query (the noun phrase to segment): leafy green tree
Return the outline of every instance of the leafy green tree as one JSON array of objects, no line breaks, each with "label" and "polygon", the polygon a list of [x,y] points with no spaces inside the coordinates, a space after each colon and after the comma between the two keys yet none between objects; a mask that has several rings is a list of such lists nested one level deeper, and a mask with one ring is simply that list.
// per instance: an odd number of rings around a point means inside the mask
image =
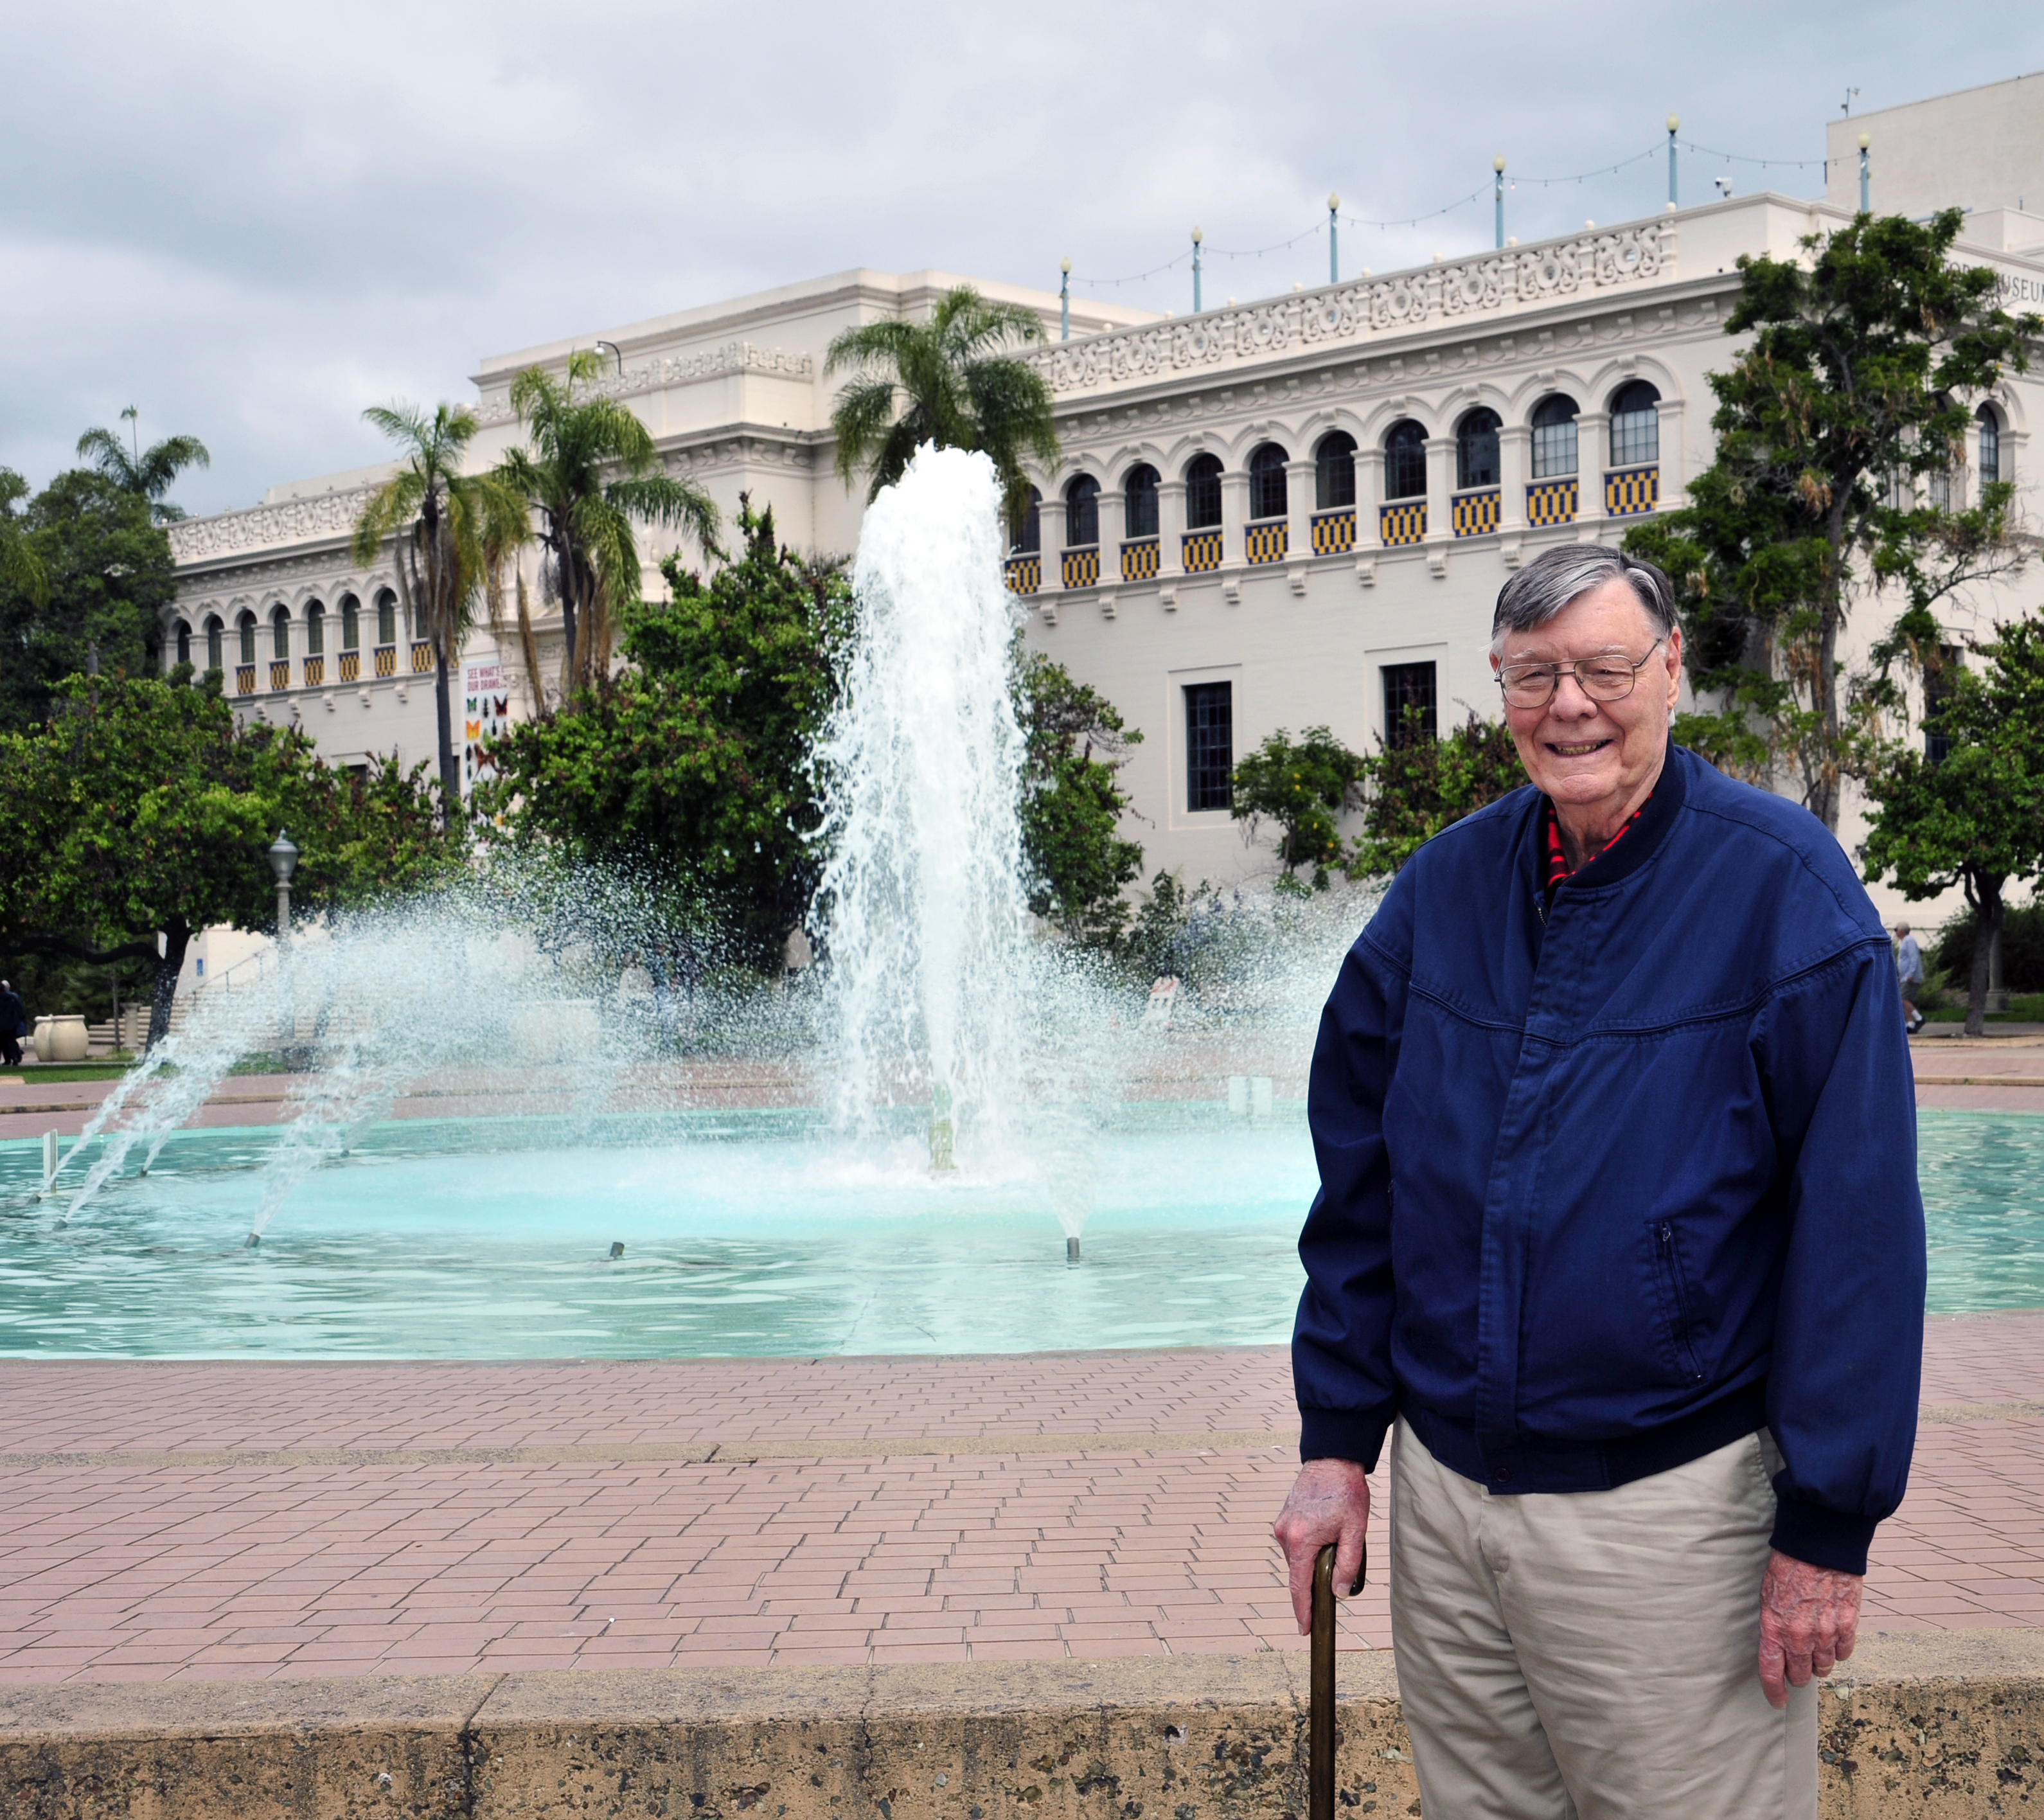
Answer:
[{"label": "leafy green tree", "polygon": [[1094,945],[1111,945],[1127,926],[1129,912],[1122,890],[1139,874],[1143,848],[1119,835],[1120,818],[1130,800],[1117,782],[1127,749],[1142,741],[1141,731],[1128,727],[1112,703],[1040,653],[1019,654],[1015,685],[1016,705],[1025,742],[1022,833],[1031,911],[1058,922],[1069,939]]},{"label": "leafy green tree", "polygon": [[1385,744],[1364,763],[1363,829],[1354,842],[1347,870],[1356,878],[1385,877],[1396,873],[1419,848],[1443,828],[1527,783],[1527,779],[1507,725],[1483,721],[1471,713],[1465,723],[1438,740],[1422,737],[1417,708],[1408,708],[1406,737]]},{"label": "leafy green tree", "polygon": [[92,458],[94,470],[119,490],[147,501],[157,522],[178,521],[187,516],[182,509],[164,498],[179,475],[189,467],[209,468],[209,454],[202,441],[190,435],[173,435],[142,451],[139,443],[139,411],[132,404],[120,414],[130,429],[130,445],[124,448],[117,433],[100,427],[89,429],[79,439],[75,452]]},{"label": "leafy green tree", "polygon": [[961,286],[939,298],[928,323],[889,319],[845,329],[832,340],[827,353],[825,374],[850,373],[832,413],[838,471],[849,486],[863,468],[871,468],[869,499],[901,478],[916,449],[924,444],[985,452],[993,459],[1003,486],[1005,514],[1012,532],[1028,514],[1030,488],[1022,464],[1026,456],[1049,468],[1060,458],[1050,389],[1040,371],[1007,351],[1015,344],[1042,340],[1043,327],[1035,313],[1019,305],[989,303],[970,286]]},{"label": "leafy green tree", "polygon": [[636,609],[625,635],[625,670],[598,675],[582,693],[577,713],[517,724],[493,746],[501,778],[478,791],[478,807],[501,841],[544,848],[571,860],[627,864],[725,922],[740,957],[763,968],[777,964],[786,933],[802,921],[818,879],[822,855],[812,837],[821,821],[809,748],[837,698],[843,653],[851,622],[851,591],[840,564],[808,563],[777,542],[770,510],[757,515],[741,500],[743,555],[703,582],[672,557],[662,564],[672,598]]},{"label": "leafy green tree", "polygon": [[494,566],[530,535],[526,506],[494,473],[473,477],[462,472],[463,456],[479,425],[472,411],[442,403],[430,418],[409,404],[371,407],[363,415],[398,445],[403,465],[366,503],[354,528],[352,554],[359,564],[372,563],[386,539],[394,541],[399,589],[410,621],[435,652],[439,779],[444,814],[453,818],[462,801],[451,710],[450,675],[473,622],[474,606]]},{"label": "leafy green tree", "polygon": [[[652,436],[631,410],[613,398],[580,393],[601,375],[603,362],[592,350],[571,353],[559,379],[537,367],[522,371],[513,382],[509,400],[528,435],[528,446],[509,450],[494,468],[492,479],[538,514],[549,583],[562,602],[567,648],[563,691],[565,700],[609,675],[617,629],[640,595],[643,582],[634,522],[685,529],[709,551],[718,529],[719,514],[710,498],[692,483],[664,474]],[[531,664],[532,641],[521,595],[521,628]],[[546,712],[535,667],[536,706]]]},{"label": "leafy green tree", "polygon": [[72,677],[58,686],[51,715],[33,730],[0,734],[0,952],[52,955],[98,964],[143,958],[156,964],[150,1041],[167,1033],[175,986],[193,931],[216,924],[263,928],[274,918],[274,883],[266,849],[281,826],[301,848],[293,901],[309,913],[423,883],[459,868],[459,843],[436,831],[432,799],[417,770],[405,775],[389,760],[364,783],[319,760],[310,740],[293,729],[239,725],[213,675],[193,687],[186,665],[167,677]]},{"label": "leafy green tree", "polygon": [[39,608],[48,603],[48,579],[15,507],[30,492],[27,482],[16,471],[0,466],[0,588],[21,597],[29,606]]},{"label": "leafy green tree", "polygon": [[1865,785],[1873,807],[1863,852],[1865,875],[1870,882],[1890,875],[1908,898],[1921,901],[1959,885],[1975,917],[1965,1031],[1975,1036],[1982,1032],[1992,949],[2005,917],[2004,891],[2011,881],[2036,877],[2044,868],[2044,621],[2028,619],[1996,626],[1995,642],[1975,648],[1988,662],[1984,673],[1961,669],[1950,675],[1931,725],[1942,737],[1944,755],[1934,762],[1911,744],[1884,742],[1868,772]]},{"label": "leafy green tree", "polygon": [[1278,853],[1285,871],[1280,883],[1302,889],[1296,875],[1300,867],[1310,865],[1312,888],[1324,891],[1331,883],[1328,868],[1339,863],[1341,848],[1338,818],[1357,803],[1358,787],[1364,773],[1366,762],[1322,726],[1307,728],[1297,743],[1281,728],[1235,767],[1231,815],[1248,822],[1252,838],[1261,820],[1273,821],[1280,830]]},{"label": "leafy green tree", "polygon": [[1726,372],[1712,375],[1717,458],[1689,487],[1689,505],[1632,529],[1625,547],[1662,566],[1677,588],[1695,687],[1720,699],[1718,711],[1685,717],[1676,735],[1723,766],[1762,782],[1787,769],[1808,807],[1835,831],[1842,779],[1857,761],[1838,667],[1838,641],[1857,587],[1896,591],[1900,613],[1875,645],[1883,669],[1865,693],[1869,707],[1892,703],[1885,667],[1914,645],[1936,643],[1933,603],[1956,588],[2014,564],[2009,483],[1983,485],[1970,506],[1939,503],[1960,466],[1973,402],[2008,374],[2027,370],[2025,339],[2044,329],[2038,316],[2012,317],[1996,306],[1999,274],[1948,263],[1964,215],[1954,208],[1924,223],[1862,215],[1834,233],[1804,240],[1804,259],[1741,256],[1744,285],[1725,329],[1753,338]]},{"label": "leafy green tree", "polygon": [[167,539],[144,498],[118,489],[95,471],[75,469],[60,474],[16,517],[6,541],[21,544],[33,572],[0,574],[0,731],[30,728],[48,714],[57,683],[66,676],[80,672],[136,673],[154,668],[160,638],[159,612],[175,596],[173,562]]}]

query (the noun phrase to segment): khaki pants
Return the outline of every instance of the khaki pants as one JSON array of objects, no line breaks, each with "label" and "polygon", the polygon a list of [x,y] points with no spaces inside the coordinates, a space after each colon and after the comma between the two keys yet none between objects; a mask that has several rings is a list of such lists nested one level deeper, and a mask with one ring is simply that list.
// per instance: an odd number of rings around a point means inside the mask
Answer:
[{"label": "khaki pants", "polygon": [[1793,1690],[1785,1713],[1769,1706],[1758,1682],[1758,1599],[1776,1506],[1770,1480],[1781,1458],[1765,1430],[1673,1470],[1605,1491],[1496,1496],[1439,1464],[1401,1418],[1393,1449],[1391,1612],[1401,1699],[1428,1820],[1815,1820],[1816,1810],[1816,1683]]}]

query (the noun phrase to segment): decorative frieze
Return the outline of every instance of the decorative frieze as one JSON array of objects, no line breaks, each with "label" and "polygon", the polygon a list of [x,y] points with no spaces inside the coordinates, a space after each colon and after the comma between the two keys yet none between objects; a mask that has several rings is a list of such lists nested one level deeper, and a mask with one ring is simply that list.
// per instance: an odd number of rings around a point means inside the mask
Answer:
[{"label": "decorative frieze", "polygon": [[[749,372],[810,382],[815,375],[813,356],[734,341],[699,353],[666,356],[619,371],[613,369],[578,389],[617,399]],[[507,395],[487,400],[474,408],[479,421],[486,426],[515,421]]]},{"label": "decorative frieze", "polygon": [[180,520],[166,527],[175,561],[180,566],[249,550],[307,543],[349,536],[373,486],[365,486],[205,518]]},{"label": "decorative frieze", "polygon": [[1055,392],[1074,391],[1291,354],[1317,346],[1358,342],[1375,335],[1469,321],[1482,315],[1657,279],[1673,267],[1673,227],[1658,222],[1450,263],[1381,279],[1366,280],[1055,345],[1027,356],[1044,373]]}]

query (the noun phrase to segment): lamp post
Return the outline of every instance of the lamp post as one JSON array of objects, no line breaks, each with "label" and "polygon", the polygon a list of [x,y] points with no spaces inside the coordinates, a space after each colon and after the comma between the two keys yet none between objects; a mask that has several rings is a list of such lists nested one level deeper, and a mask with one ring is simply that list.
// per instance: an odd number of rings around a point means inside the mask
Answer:
[{"label": "lamp post", "polygon": [[1493,158],[1495,228],[1495,247],[1502,250],[1504,244],[1504,175],[1506,167],[1506,159],[1500,154]]},{"label": "lamp post", "polygon": [[1339,284],[1338,225],[1338,212],[1340,199],[1337,192],[1331,191],[1327,200],[1329,215],[1329,282],[1331,286]]},{"label": "lamp post", "polygon": [[594,344],[594,348],[597,350],[609,349],[615,357],[617,375],[621,382],[623,374],[621,350],[614,344],[605,340],[598,339]]},{"label": "lamp post", "polygon": [[1193,313],[1197,314],[1201,313],[1201,246],[1204,237],[1202,229],[1196,224],[1191,230],[1193,252]]},{"label": "lamp post", "polygon": [[267,851],[276,881],[278,936],[280,948],[288,946],[290,930],[290,884],[300,851],[289,839],[287,833],[280,828],[279,837]]},{"label": "lamp post", "polygon": [[1060,319],[1060,341],[1068,341],[1070,326],[1070,275],[1072,262],[1067,256],[1061,261]]},{"label": "lamp post", "polygon": [[1671,211],[1678,207],[1677,134],[1679,128],[1679,116],[1672,113],[1667,117],[1669,190],[1668,207]]},{"label": "lamp post", "polygon": [[1869,198],[1869,160],[1870,134],[1863,131],[1858,137],[1859,214],[1865,214],[1870,213]]}]

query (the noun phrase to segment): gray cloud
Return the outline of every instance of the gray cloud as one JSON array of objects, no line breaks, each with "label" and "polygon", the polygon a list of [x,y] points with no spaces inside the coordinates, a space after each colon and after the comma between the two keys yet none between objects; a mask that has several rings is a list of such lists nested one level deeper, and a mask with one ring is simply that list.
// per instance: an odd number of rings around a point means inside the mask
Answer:
[{"label": "gray cloud", "polygon": [[[79,430],[139,404],[146,433],[190,430],[210,444],[216,465],[179,488],[194,511],[251,503],[269,483],[378,459],[359,409],[381,398],[462,397],[478,356],[860,264],[900,270],[932,266],[1053,287],[1064,255],[1082,280],[1135,273],[1181,252],[1196,219],[1214,249],[1258,248],[1319,224],[1331,186],[1354,216],[1403,217],[1484,187],[1496,152],[1517,179],[1577,172],[1658,144],[1670,108],[1700,143],[1756,156],[1815,160],[1848,83],[1866,110],[2044,64],[2044,18],[2027,6],[1737,3],[1661,10],[1615,5],[1114,5],[1021,13],[920,4],[862,10],[784,1],[738,7],[602,0],[570,10],[513,0],[264,6],[33,8],[14,0],[6,14],[12,87],[0,142],[0,460],[40,481],[66,461]],[[1575,185],[1512,192],[1508,227],[1522,238],[1654,212],[1666,194],[1658,158]],[[1389,268],[1489,244],[1489,197],[1415,229],[1343,229],[1343,271]],[[1207,297],[1262,295],[1325,278],[1326,248],[1316,235],[1283,253],[1209,262]],[[1101,296],[1183,310],[1191,294],[1184,267]],[[1821,171],[1739,167],[1737,187],[1818,194]],[[1726,166],[1685,155],[1685,194],[1695,198]]]}]

